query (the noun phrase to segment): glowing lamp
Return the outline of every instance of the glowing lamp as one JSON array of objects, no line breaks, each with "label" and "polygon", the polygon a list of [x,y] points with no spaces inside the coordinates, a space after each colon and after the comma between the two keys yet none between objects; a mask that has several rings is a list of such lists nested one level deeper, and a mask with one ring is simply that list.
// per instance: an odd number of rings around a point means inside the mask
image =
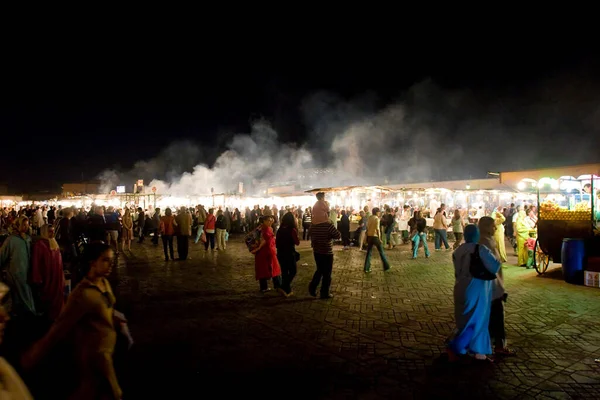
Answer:
[{"label": "glowing lamp", "polygon": [[559,189],[560,186],[558,181],[555,179],[544,177],[545,178],[541,178],[538,183],[540,187],[546,186],[550,186],[553,190],[555,190]]}]

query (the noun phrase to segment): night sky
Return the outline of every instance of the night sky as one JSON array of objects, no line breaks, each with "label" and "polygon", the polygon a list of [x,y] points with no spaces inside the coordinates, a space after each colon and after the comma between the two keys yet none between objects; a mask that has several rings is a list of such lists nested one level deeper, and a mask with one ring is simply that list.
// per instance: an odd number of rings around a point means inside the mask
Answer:
[{"label": "night sky", "polygon": [[[315,45],[288,44],[284,50],[277,44],[231,47],[226,50],[197,46],[193,48],[137,46],[132,50],[123,44],[118,48],[87,49],[84,53],[42,45],[37,53],[16,52],[9,58],[8,78],[3,87],[0,127],[2,131],[1,183],[7,184],[11,192],[60,191],[61,183],[95,179],[104,168],[130,168],[135,161],[150,159],[175,140],[184,139],[213,148],[205,160],[212,163],[232,134],[247,132],[250,119],[262,116],[272,122],[282,141],[304,142],[310,138],[301,113],[302,99],[319,89],[334,92],[342,98],[351,98],[367,93],[376,95],[379,104],[393,101],[414,84],[429,79],[444,90],[460,90],[489,99],[498,94],[514,100],[518,104],[520,96],[541,80],[558,76],[568,84],[569,79],[588,80],[593,88],[598,84],[598,57],[585,47],[577,48],[568,43],[539,45],[521,41],[487,46],[450,43],[400,45],[394,50],[342,42]],[[574,164],[596,160],[588,153],[576,158],[552,159],[552,164]],[[592,126],[581,140],[596,140]],[[576,104],[578,93],[560,93]],[[492,140],[482,132],[479,141]],[[589,102],[592,94],[580,101]]]}]

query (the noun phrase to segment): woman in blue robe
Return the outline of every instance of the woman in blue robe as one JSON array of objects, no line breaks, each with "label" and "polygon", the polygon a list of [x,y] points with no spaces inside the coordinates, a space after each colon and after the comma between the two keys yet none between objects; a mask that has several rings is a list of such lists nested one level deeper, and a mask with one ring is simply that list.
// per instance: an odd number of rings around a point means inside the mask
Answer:
[{"label": "woman in blue robe", "polygon": [[[455,269],[455,279],[454,294],[456,329],[452,338],[448,343],[448,353],[451,361],[456,360],[458,355],[473,354],[477,360],[491,360],[487,356],[493,353],[489,333],[489,323],[493,282],[474,278],[470,272],[471,257],[479,240],[479,231],[476,225],[467,225],[464,230],[464,236],[465,242],[453,252],[453,261]],[[501,264],[491,251],[483,245],[479,245],[479,255],[486,269],[495,274],[499,271]]]}]

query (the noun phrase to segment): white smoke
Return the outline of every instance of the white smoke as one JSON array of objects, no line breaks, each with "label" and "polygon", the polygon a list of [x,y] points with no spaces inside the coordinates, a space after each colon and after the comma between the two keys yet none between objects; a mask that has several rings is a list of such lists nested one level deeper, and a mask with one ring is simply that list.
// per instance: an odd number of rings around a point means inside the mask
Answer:
[{"label": "white smoke", "polygon": [[[134,170],[122,175],[113,170],[104,171],[101,175],[105,188],[109,190],[114,187],[116,182],[131,178],[136,172],[138,176],[150,176],[149,187],[156,187],[158,193],[176,196],[201,196],[211,194],[211,189],[216,193],[230,193],[237,190],[239,182],[253,186],[261,186],[273,181],[286,182],[305,169],[312,166],[312,155],[305,149],[294,144],[279,144],[277,133],[266,120],[252,122],[251,133],[234,136],[223,153],[219,155],[212,166],[199,162],[198,156],[204,152],[186,142],[186,148],[195,150],[180,154],[180,158],[188,157],[187,161],[178,163],[188,165],[198,163],[189,169],[170,179],[157,179],[152,177],[163,176],[165,170],[173,170],[169,162],[174,159],[166,155],[173,155],[173,148],[168,149],[155,159],[136,163]],[[179,150],[180,145],[174,147]]]},{"label": "white smoke", "polygon": [[[310,187],[392,183],[485,177],[486,172],[597,161],[597,149],[600,145],[599,102],[591,90],[576,91],[579,97],[551,89],[544,83],[519,97],[488,92],[474,93],[467,91],[444,90],[428,80],[413,86],[395,101],[387,102],[370,95],[348,100],[327,92],[319,92],[305,99],[301,107],[307,134],[302,143],[281,143],[277,133],[267,120],[259,120],[252,124],[250,133],[233,136],[226,143],[225,150],[200,147],[189,142],[179,142],[170,146],[153,160],[138,162],[128,171],[108,170],[100,174],[106,189],[110,190],[120,183],[131,183],[142,178],[161,193],[177,196],[208,195],[212,187],[215,193],[237,192],[238,182],[243,182],[249,194],[262,193],[267,185],[296,185],[296,190],[304,190]],[[571,87],[586,88],[587,82],[570,82]],[[222,152],[213,164],[209,161],[211,152]],[[590,142],[571,140],[584,133]],[[547,98],[548,92],[557,93],[555,97]],[[558,87],[564,87],[564,82],[560,81]]]}]

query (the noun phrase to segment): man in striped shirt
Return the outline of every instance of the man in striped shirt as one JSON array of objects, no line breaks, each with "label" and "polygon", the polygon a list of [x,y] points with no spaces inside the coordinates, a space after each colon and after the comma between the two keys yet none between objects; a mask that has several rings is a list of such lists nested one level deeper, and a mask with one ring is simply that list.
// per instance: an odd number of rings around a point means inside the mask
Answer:
[{"label": "man in striped shirt", "polygon": [[333,297],[330,291],[332,269],[333,267],[333,244],[332,239],[341,239],[341,233],[329,222],[317,224],[312,224],[309,230],[309,234],[316,264],[316,270],[309,285],[309,292],[311,296],[316,297],[317,295],[316,290],[321,282],[320,295],[320,299],[327,299]]}]

